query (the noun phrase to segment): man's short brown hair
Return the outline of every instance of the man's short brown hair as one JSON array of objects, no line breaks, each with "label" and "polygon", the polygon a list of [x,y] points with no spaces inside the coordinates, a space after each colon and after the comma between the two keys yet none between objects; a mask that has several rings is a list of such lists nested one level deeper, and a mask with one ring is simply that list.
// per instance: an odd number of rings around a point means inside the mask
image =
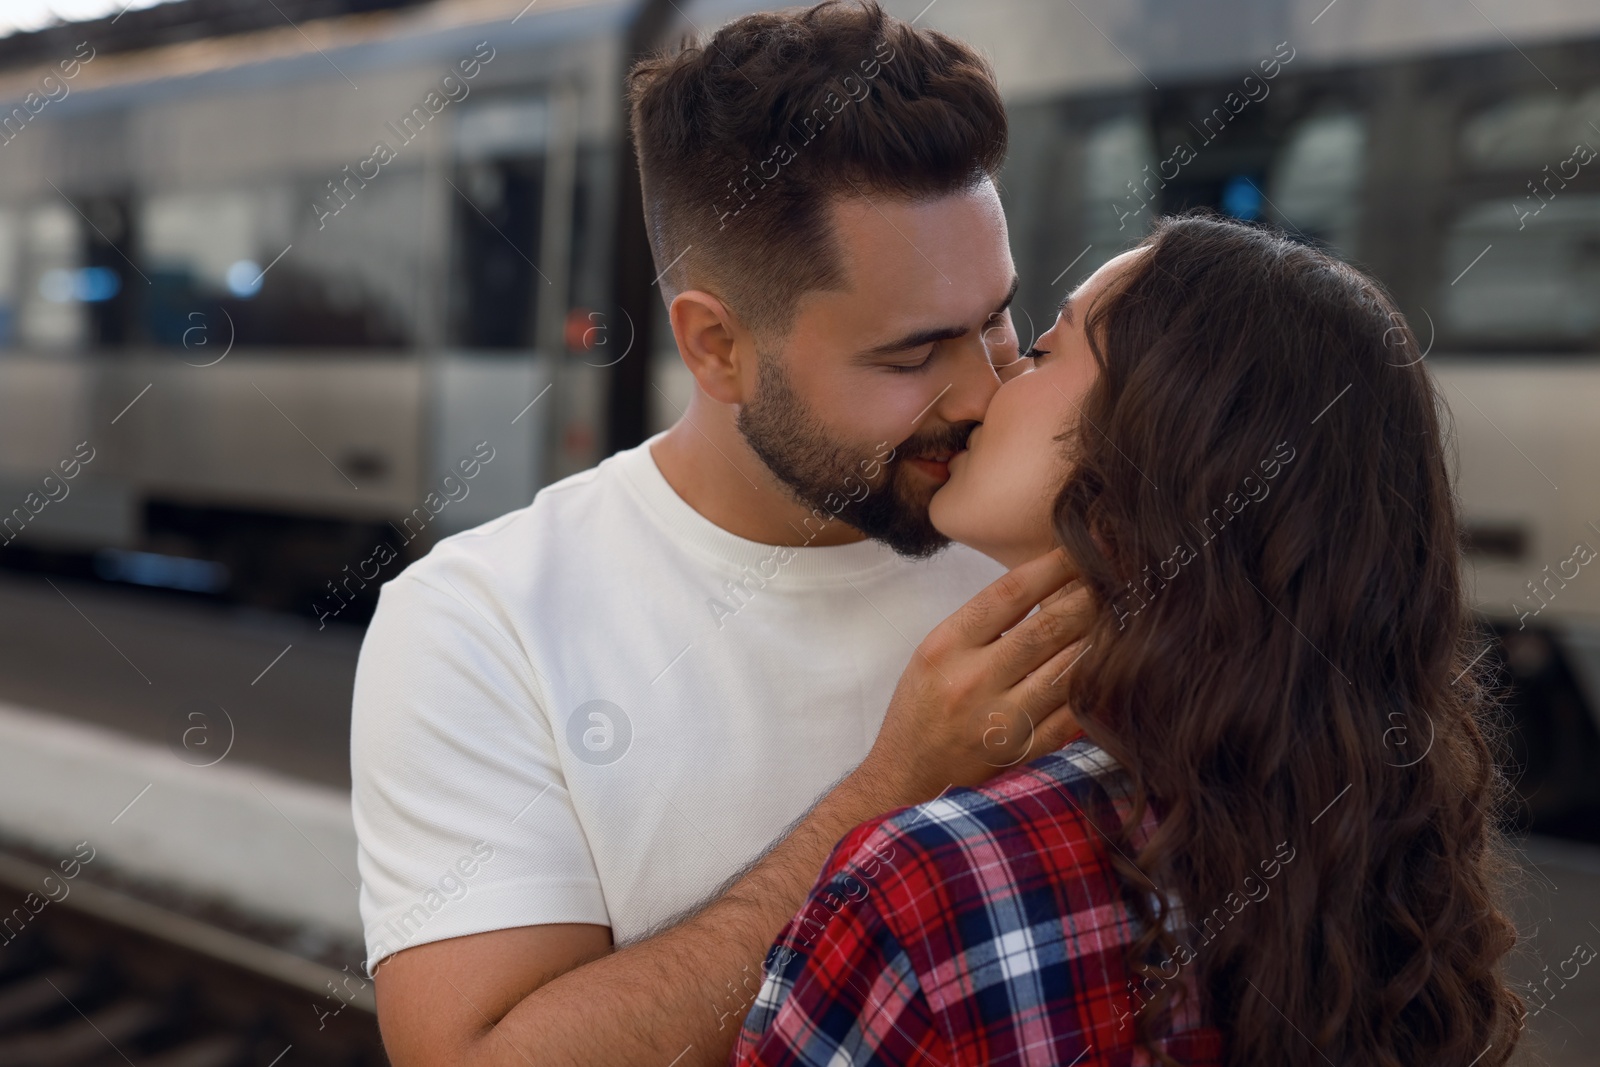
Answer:
[{"label": "man's short brown hair", "polygon": [[629,73],[631,125],[640,162],[653,255],[667,296],[706,283],[753,329],[782,335],[790,327],[797,299],[808,291],[840,287],[845,280],[827,214],[831,200],[855,196],[920,200],[966,191],[997,175],[1007,147],[1007,119],[992,70],[985,59],[960,40],[892,18],[873,0],[857,3],[828,0],[805,10],[747,15],[721,28],[706,42],[640,62]]}]

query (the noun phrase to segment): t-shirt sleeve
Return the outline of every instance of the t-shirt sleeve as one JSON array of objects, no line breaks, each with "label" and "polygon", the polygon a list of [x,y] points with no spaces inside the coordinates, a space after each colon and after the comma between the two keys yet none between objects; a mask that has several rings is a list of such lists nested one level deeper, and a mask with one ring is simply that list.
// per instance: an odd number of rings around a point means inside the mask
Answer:
[{"label": "t-shirt sleeve", "polygon": [[358,840],[359,900],[370,970],[395,950],[447,938],[517,926],[559,923],[610,924],[593,859],[565,783],[534,668],[483,591],[484,583],[436,566],[425,579],[406,572],[385,584],[359,655],[353,698],[351,752],[353,816]]}]

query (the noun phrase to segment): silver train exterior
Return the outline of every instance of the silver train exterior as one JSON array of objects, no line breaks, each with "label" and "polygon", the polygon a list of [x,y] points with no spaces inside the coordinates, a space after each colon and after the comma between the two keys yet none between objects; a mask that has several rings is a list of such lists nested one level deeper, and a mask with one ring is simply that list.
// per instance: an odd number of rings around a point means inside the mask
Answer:
[{"label": "silver train exterior", "polygon": [[[91,43],[40,68],[6,73],[0,98],[18,102],[0,121],[0,482],[6,552],[95,555],[137,581],[193,588],[248,585],[250,598],[298,610],[375,536],[424,545],[528,502],[538,487],[599,459],[606,366],[626,357],[635,339],[606,321],[605,308],[620,58],[615,45],[621,5],[547,1],[519,18],[520,5],[448,3],[131,52],[96,52]],[[191,558],[226,566],[221,582],[171,563]]]},{"label": "silver train exterior", "polygon": [[[631,5],[583,0],[446,0],[420,8],[93,58],[71,80],[71,93],[6,131],[0,161],[0,493],[20,502],[84,440],[97,450],[66,498],[31,515],[18,545],[162,550],[227,552],[237,570],[262,542],[195,513],[402,525],[481,440],[496,450],[467,497],[438,511],[429,538],[523,504],[539,486],[598,459],[606,363],[650,358],[655,426],[669,422],[690,388],[670,346],[606,315],[622,60],[617,38]],[[1474,589],[1482,612],[1513,642],[1535,632],[1570,661],[1593,714],[1600,714],[1600,577],[1587,565],[1600,543],[1600,168],[1580,146],[1600,147],[1600,10],[1587,0],[1396,5],[1370,0],[988,0],[893,0],[891,11],[975,42],[993,58],[1012,113],[1013,147],[1002,190],[1023,285],[1016,318],[1023,337],[1038,330],[1063,291],[1138,236],[1155,213],[1203,203],[1292,228],[1377,272],[1406,308],[1452,411]],[[755,6],[743,0],[679,3],[679,30],[704,30]],[[0,99],[36,90],[44,69],[7,73]],[[459,64],[492,49],[470,80]],[[140,312],[115,310],[137,288]],[[708,175],[708,203],[724,182]]]}]

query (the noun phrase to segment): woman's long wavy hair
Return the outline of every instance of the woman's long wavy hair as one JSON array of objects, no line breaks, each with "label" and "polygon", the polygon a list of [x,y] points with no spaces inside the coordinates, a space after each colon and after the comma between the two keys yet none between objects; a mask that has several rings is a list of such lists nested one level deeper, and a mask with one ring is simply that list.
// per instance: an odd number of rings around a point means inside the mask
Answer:
[{"label": "woman's long wavy hair", "polygon": [[[1112,853],[1145,932],[1131,954],[1140,1043],[1170,1065],[1157,1040],[1191,969],[1206,1017],[1225,1033],[1230,1066],[1330,1062],[1345,1067],[1499,1067],[1511,1055],[1525,1012],[1501,974],[1516,934],[1500,903],[1510,864],[1496,824],[1508,799],[1490,744],[1485,645],[1464,599],[1457,516],[1441,428],[1443,407],[1404,319],[1379,284],[1333,257],[1269,231],[1211,215],[1161,219],[1139,255],[1091,308],[1085,321],[1100,373],[1065,441],[1075,468],[1054,505],[1056,530],[1102,610],[1071,680],[1071,701],[1086,733],[1132,772],[1134,813]],[[1158,832],[1139,850],[1128,840],[1148,804],[1161,816]]]}]

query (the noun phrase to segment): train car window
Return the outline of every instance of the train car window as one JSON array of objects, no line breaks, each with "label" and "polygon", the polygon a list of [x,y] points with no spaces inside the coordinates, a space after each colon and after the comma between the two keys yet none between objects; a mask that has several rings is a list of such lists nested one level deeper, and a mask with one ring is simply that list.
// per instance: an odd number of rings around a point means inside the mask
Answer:
[{"label": "train car window", "polygon": [[544,281],[540,268],[546,154],[551,136],[549,100],[540,94],[483,99],[463,108],[453,137],[457,164],[452,178],[453,260],[449,331],[452,343],[471,349],[527,350],[535,346],[539,284]]},{"label": "train car window", "polygon": [[544,94],[483,99],[463,108],[453,137],[457,164],[452,177],[453,259],[449,333],[453,343],[471,349],[527,350],[536,346],[538,285],[549,284],[540,266],[545,187],[545,159],[551,136],[550,104]]},{"label": "train car window", "polygon": [[124,347],[133,339],[132,310],[136,305],[137,285],[128,283],[135,278],[121,249],[135,246],[136,236],[130,197],[124,192],[101,192],[74,198],[74,208],[86,225],[80,231],[83,253],[83,264],[73,282],[73,293],[86,312],[89,344],[104,348]]},{"label": "train car window", "polygon": [[1268,181],[1269,215],[1275,223],[1299,233],[1346,259],[1354,255],[1365,168],[1367,129],[1366,117],[1349,111],[1316,115],[1302,120],[1291,129],[1273,165]]},{"label": "train car window", "polygon": [[144,304],[145,327],[150,337],[161,344],[181,344],[193,311],[204,311],[219,300],[232,297],[243,301],[255,297],[264,284],[257,237],[259,209],[255,198],[237,191],[205,194],[173,194],[150,197],[143,206],[141,231],[144,268],[151,280],[149,299]]},{"label": "train car window", "polygon": [[1514,343],[1559,348],[1587,347],[1600,341],[1600,196],[1567,193],[1546,202],[1535,220],[1518,218],[1512,197],[1498,197],[1476,203],[1457,216],[1448,232],[1439,283],[1442,332],[1468,347],[1495,347]]},{"label": "train car window", "polygon": [[143,336],[157,344],[180,345],[194,314],[226,310],[240,346],[395,347],[415,344],[428,288],[422,260],[424,205],[421,173],[414,169],[381,174],[367,182],[352,174],[318,188],[308,179],[255,188],[155,194],[143,199],[137,208],[139,244],[151,284],[141,303]]},{"label": "train car window", "polygon": [[463,108],[455,130],[456,155],[463,161],[477,161],[496,157],[538,155],[544,152],[548,139],[548,103],[543,97],[492,100]]},{"label": "train car window", "polygon": [[20,269],[17,324],[17,341],[20,346],[34,348],[68,348],[83,345],[90,329],[85,299],[101,294],[106,286],[103,278],[86,271],[81,221],[69,206],[57,200],[32,206],[20,231]]},{"label": "train car window", "polygon": [[1514,96],[1477,111],[1462,124],[1460,135],[1460,156],[1469,168],[1487,171],[1524,167],[1538,173],[1542,165],[1554,165],[1568,156],[1575,145],[1581,142],[1595,144],[1600,132],[1594,124],[1600,121],[1600,85],[1579,96],[1567,97],[1541,91]]},{"label": "train car window", "polygon": [[1441,330],[1451,345],[1466,350],[1541,348],[1550,352],[1588,350],[1600,343],[1600,84],[1557,93],[1532,90],[1497,100],[1464,114],[1456,140],[1458,176],[1454,210],[1447,215],[1436,283]]},{"label": "train car window", "polygon": [[1150,127],[1142,115],[1130,113],[1100,122],[1089,129],[1083,143],[1084,235],[1091,248],[1075,269],[1083,277],[1142,237],[1161,206],[1151,189],[1142,184],[1148,166],[1153,173],[1159,161]]},{"label": "train car window", "polygon": [[536,338],[537,284],[546,283],[539,270],[544,168],[538,158],[503,158],[464,164],[454,179],[456,262],[451,336],[456,344],[477,349],[531,349]]}]

